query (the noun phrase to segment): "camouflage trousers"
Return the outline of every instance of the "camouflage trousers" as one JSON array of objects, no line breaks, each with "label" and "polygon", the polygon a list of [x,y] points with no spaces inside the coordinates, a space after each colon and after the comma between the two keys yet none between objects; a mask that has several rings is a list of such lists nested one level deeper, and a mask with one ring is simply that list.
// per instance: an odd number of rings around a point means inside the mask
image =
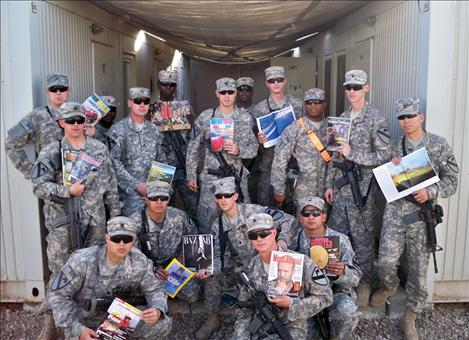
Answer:
[{"label": "camouflage trousers", "polygon": [[261,169],[257,174],[257,204],[264,206],[275,207],[275,202],[273,198],[273,189],[271,185],[271,169],[269,166],[268,169]]},{"label": "camouflage trousers", "polygon": [[170,205],[174,206],[176,200],[175,196],[176,191],[177,191],[182,201],[183,205],[183,209],[189,216],[194,222],[197,222],[197,212],[198,198],[198,193],[192,191],[187,188],[186,183],[186,179],[184,178],[178,179],[174,178],[173,183],[173,194],[171,197],[171,201]]},{"label": "camouflage trousers", "polygon": [[185,301],[191,304],[194,303],[199,300],[201,289],[199,282],[194,278],[193,278],[188,282],[187,282],[178,294],[177,293],[176,299],[181,299],[179,300]]},{"label": "camouflage trousers", "polygon": [[408,267],[408,275],[405,289],[406,293],[406,308],[416,313],[420,313],[424,306],[428,296],[426,284],[430,253],[427,243],[426,227],[424,222],[420,221],[405,225],[402,219],[403,215],[401,211],[397,211],[388,204],[385,210],[379,249],[379,255],[377,263],[377,270],[382,286],[389,289],[399,286],[399,281],[397,273],[400,257],[406,248]]},{"label": "camouflage trousers", "polygon": [[121,211],[123,216],[129,217],[138,212],[141,212],[145,206],[144,198],[145,197],[142,196],[138,197],[134,197],[121,199],[121,203],[122,207]]},{"label": "camouflage trousers", "polygon": [[223,289],[231,287],[236,287],[236,282],[235,278],[221,274],[222,275],[212,276],[204,281],[204,305],[207,310],[209,314],[218,313],[220,309],[221,298]]}]

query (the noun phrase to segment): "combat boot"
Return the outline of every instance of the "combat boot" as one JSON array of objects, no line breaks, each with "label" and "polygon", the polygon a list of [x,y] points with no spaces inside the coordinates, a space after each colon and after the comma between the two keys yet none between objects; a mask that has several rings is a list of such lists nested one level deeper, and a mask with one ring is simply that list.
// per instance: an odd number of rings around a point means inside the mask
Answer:
[{"label": "combat boot", "polygon": [[56,329],[53,317],[51,311],[48,311],[43,314],[43,327],[37,339],[38,340],[47,340],[56,339]]},{"label": "combat boot", "polygon": [[419,340],[418,335],[415,324],[415,321],[417,314],[407,309],[406,309],[403,320],[402,320],[401,324],[404,334],[404,338],[407,340]]},{"label": "combat boot", "polygon": [[196,339],[199,340],[205,340],[209,338],[212,334],[213,333],[219,329],[221,325],[221,322],[217,314],[210,314],[205,322],[196,333]]},{"label": "combat boot", "polygon": [[372,295],[371,298],[370,304],[374,307],[379,307],[383,306],[388,298],[392,296],[397,292],[397,287],[389,289],[383,288],[381,288]]},{"label": "combat boot", "polygon": [[357,290],[357,303],[358,307],[364,307],[368,306],[370,295],[371,289],[369,284],[364,282],[362,282],[358,285]]}]

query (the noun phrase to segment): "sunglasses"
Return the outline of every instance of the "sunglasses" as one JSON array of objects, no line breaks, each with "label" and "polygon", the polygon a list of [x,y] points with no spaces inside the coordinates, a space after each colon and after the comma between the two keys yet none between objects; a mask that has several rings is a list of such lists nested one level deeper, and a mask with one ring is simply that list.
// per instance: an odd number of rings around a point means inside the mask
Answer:
[{"label": "sunglasses", "polygon": [[221,199],[223,198],[228,199],[232,197],[236,193],[218,193],[220,194],[216,194],[215,197],[217,199]]},{"label": "sunglasses", "polygon": [[323,213],[319,210],[304,210],[306,211],[302,211],[301,214],[303,217],[307,217],[311,216],[316,217],[320,216]]},{"label": "sunglasses", "polygon": [[304,104],[309,105],[313,105],[311,104],[319,105],[325,102],[322,100],[308,100],[304,102],[306,103]]},{"label": "sunglasses", "polygon": [[237,88],[237,90],[241,92],[252,92],[253,90],[253,88],[249,86],[245,85],[243,85]]},{"label": "sunglasses", "polygon": [[53,86],[49,88],[48,87],[49,92],[56,93],[56,92],[60,92],[62,93],[68,91],[69,88],[65,86],[55,85],[57,86]]},{"label": "sunglasses", "polygon": [[150,98],[144,97],[146,98],[137,98],[133,99],[133,103],[139,105],[143,103],[145,105],[149,105],[150,103]]},{"label": "sunglasses", "polygon": [[269,84],[273,84],[277,82],[278,83],[282,83],[284,82],[284,78],[278,77],[280,78],[272,78],[267,80],[267,81]]},{"label": "sunglasses", "polygon": [[158,196],[147,197],[150,201],[154,201],[155,202],[159,200],[162,202],[168,201],[169,199],[169,197],[167,196],[162,196],[158,195]]},{"label": "sunglasses", "polygon": [[351,85],[349,84],[344,86],[347,91],[351,91],[353,89],[355,91],[359,91],[363,89],[363,86],[361,85]]},{"label": "sunglasses", "polygon": [[123,244],[128,244],[134,241],[134,237],[129,235],[114,235],[116,236],[111,236],[110,239],[113,243],[119,244],[121,241],[125,243]]},{"label": "sunglasses", "polygon": [[418,116],[416,115],[418,114],[406,114],[408,115],[403,115],[398,117],[397,119],[400,120],[408,119],[412,119]]},{"label": "sunglasses", "polygon": [[175,83],[160,83],[161,86],[168,87],[175,87],[178,85]]},{"label": "sunglasses", "polygon": [[228,95],[232,95],[237,91],[231,90],[224,90],[222,91],[218,91],[219,94],[223,95],[230,94]]},{"label": "sunglasses", "polygon": [[64,119],[65,124],[73,125],[77,123],[79,125],[84,124],[85,122],[85,118],[81,117],[73,117]]},{"label": "sunglasses", "polygon": [[272,234],[272,229],[268,229],[270,230],[261,230],[256,232],[252,232],[248,233],[248,236],[249,240],[256,240],[260,237],[262,239],[266,238],[267,237]]}]

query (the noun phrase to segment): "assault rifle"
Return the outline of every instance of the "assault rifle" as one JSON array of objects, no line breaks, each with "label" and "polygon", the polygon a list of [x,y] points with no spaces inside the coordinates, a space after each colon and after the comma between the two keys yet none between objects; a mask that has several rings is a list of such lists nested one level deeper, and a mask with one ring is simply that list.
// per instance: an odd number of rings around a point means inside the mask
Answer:
[{"label": "assault rifle", "polygon": [[238,173],[234,165],[228,163],[225,158],[221,152],[213,152],[217,159],[220,165],[218,169],[208,169],[208,174],[214,175],[220,178],[228,177],[233,176],[235,180],[236,187],[239,195],[239,201],[241,202],[245,201],[241,187],[241,177]]},{"label": "assault rifle", "polygon": [[165,141],[170,144],[175,153],[177,161],[179,166],[178,168],[182,169],[184,172],[184,177],[185,175],[185,165],[186,163],[184,155],[182,151],[181,146],[186,144],[186,143],[180,134],[179,131],[169,130],[163,132],[164,138]]},{"label": "assault rifle", "polygon": [[82,305],[83,309],[87,312],[98,310],[107,310],[112,303],[116,297],[121,299],[133,306],[138,306],[147,305],[146,297],[142,296],[131,296],[130,287],[122,287],[118,286],[112,289],[112,295],[103,298],[87,299],[84,300]]},{"label": "assault rifle", "polygon": [[330,339],[330,328],[329,317],[327,309],[323,309],[313,317],[313,319],[320,333],[322,340],[326,340]]},{"label": "assault rifle", "polygon": [[432,201],[428,201],[423,204],[420,204],[420,212],[422,219],[425,223],[426,227],[428,245],[432,253],[434,265],[434,272],[438,274],[438,270],[435,252],[443,250],[444,249],[437,244],[436,231],[436,226],[442,222],[442,217],[444,216],[442,207],[437,204],[433,207]]}]

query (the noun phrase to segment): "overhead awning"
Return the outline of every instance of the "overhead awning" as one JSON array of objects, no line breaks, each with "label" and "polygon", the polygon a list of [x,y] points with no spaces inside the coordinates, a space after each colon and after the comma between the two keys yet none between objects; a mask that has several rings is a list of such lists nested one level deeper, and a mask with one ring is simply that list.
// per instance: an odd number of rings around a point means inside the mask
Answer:
[{"label": "overhead awning", "polygon": [[95,5],[130,22],[146,31],[164,39],[170,45],[191,57],[225,63],[245,63],[261,61],[275,56],[303,44],[307,39],[297,40],[303,37],[319,32],[332,25],[345,16],[365,5],[368,1],[248,1],[92,1]]}]

